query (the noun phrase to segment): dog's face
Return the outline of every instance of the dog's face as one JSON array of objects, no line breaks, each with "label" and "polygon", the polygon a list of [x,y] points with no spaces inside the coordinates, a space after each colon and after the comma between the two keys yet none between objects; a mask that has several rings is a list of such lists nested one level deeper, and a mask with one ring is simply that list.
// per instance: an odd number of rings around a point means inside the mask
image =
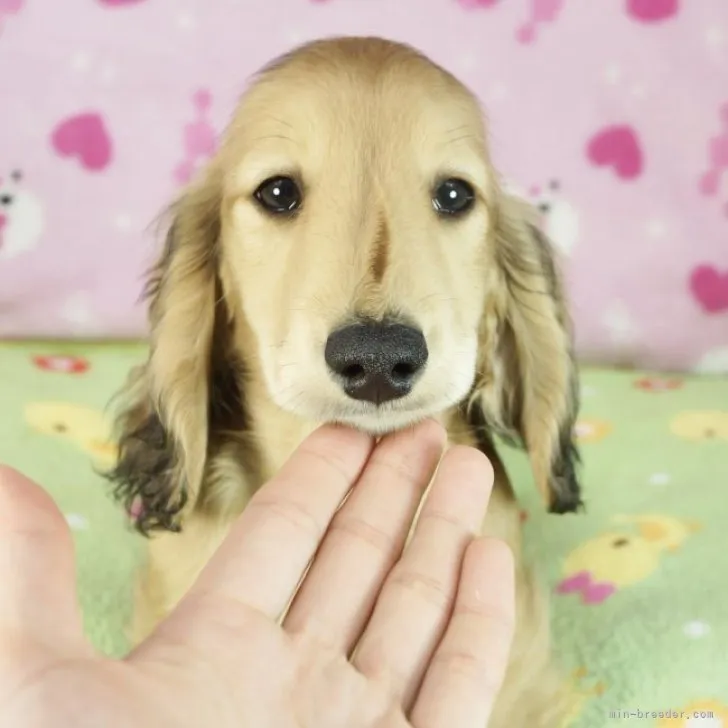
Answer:
[{"label": "dog's face", "polygon": [[152,345],[137,404],[125,421],[119,480],[143,470],[145,428],[162,429],[158,442],[172,443],[173,452],[156,454],[172,462],[148,464],[146,470],[178,472],[193,495],[202,481],[215,431],[230,430],[229,414],[243,399],[230,382],[254,381],[279,408],[311,422],[343,422],[377,434],[397,429],[456,405],[470,405],[474,418],[500,433],[519,439],[529,450],[536,479],[555,511],[571,510],[580,503],[572,466],[576,455],[571,436],[576,406],[568,321],[549,243],[536,230],[537,215],[518,199],[504,194],[489,163],[483,122],[476,100],[454,78],[409,48],[383,40],[354,38],[318,42],[298,50],[267,68],[245,96],[214,160],[177,203],[165,251],[150,282]]},{"label": "dog's face", "polygon": [[309,74],[295,64],[275,71],[244,101],[231,146],[226,188],[229,211],[221,240],[225,288],[238,303],[254,334],[256,355],[271,398],[282,408],[314,421],[340,421],[380,434],[445,410],[466,397],[475,380],[479,333],[488,293],[495,289],[493,245],[489,235],[495,188],[484,149],[482,123],[474,102],[438,70],[422,62],[385,65],[377,55],[352,73],[345,65],[319,61]]}]

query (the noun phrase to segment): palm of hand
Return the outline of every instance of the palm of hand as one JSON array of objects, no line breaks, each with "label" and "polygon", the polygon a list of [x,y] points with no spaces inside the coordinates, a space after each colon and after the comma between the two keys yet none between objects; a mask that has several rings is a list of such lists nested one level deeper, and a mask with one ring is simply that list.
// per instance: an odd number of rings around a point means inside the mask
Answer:
[{"label": "palm of hand", "polygon": [[[0,600],[0,630],[10,637],[0,643],[0,728],[126,727],[337,728],[484,728],[503,675],[513,629],[513,580],[511,556],[501,543],[475,538],[487,504],[492,473],[482,455],[466,448],[453,448],[444,456],[409,545],[403,546],[418,503],[442,452],[443,432],[431,423],[384,440],[374,449],[365,436],[331,427],[313,434],[275,479],[259,492],[187,596],[149,639],[120,662],[97,656],[84,640],[73,585],[73,556],[66,522],[41,490],[14,472],[0,473],[0,503],[13,518],[0,523],[0,533],[22,564],[6,575],[5,560],[0,560],[0,575],[8,586]],[[356,482],[343,508],[337,508]],[[302,491],[300,481],[314,484]]]}]

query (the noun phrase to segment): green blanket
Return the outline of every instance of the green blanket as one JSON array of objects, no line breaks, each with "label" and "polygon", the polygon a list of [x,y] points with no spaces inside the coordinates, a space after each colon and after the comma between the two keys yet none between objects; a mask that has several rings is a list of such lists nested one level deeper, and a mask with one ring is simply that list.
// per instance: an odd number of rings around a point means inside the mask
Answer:
[{"label": "green blanket", "polygon": [[[621,371],[587,370],[582,373],[582,414],[577,429],[584,458],[583,479],[588,510],[582,515],[554,516],[541,513],[524,455],[504,449],[504,455],[523,501],[528,553],[539,561],[553,595],[553,619],[557,654],[574,694],[573,728],[596,728],[633,724],[663,728],[728,727],[728,399],[728,379],[677,377]],[[65,514],[77,540],[79,587],[88,634],[101,651],[118,656],[127,650],[122,627],[129,613],[131,575],[141,552],[142,540],[130,532],[120,508],[110,500],[105,482],[95,474],[93,465],[104,467],[113,457],[105,408],[129,369],[144,353],[142,346],[39,343],[0,344],[0,459],[46,486]]]}]

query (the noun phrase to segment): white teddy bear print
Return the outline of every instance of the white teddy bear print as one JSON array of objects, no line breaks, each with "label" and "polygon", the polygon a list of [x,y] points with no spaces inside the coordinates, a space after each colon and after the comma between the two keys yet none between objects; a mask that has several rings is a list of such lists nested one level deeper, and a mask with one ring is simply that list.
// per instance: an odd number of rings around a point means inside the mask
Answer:
[{"label": "white teddy bear print", "polygon": [[561,253],[567,256],[571,253],[578,242],[580,229],[578,211],[569,201],[560,194],[560,187],[558,181],[552,180],[545,188],[535,185],[527,191],[509,181],[505,181],[505,189],[509,193],[527,200],[540,212],[542,229]]},{"label": "white teddy bear print", "polygon": [[36,196],[22,186],[22,173],[15,171],[8,177],[0,177],[0,259],[9,259],[21,253],[27,252],[35,248],[39,241],[44,228],[44,218],[42,205]]}]

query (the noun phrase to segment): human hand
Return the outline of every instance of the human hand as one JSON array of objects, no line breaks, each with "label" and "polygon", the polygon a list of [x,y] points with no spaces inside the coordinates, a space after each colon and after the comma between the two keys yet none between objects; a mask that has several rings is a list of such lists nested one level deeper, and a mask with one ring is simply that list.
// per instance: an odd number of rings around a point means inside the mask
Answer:
[{"label": "human hand", "polygon": [[370,437],[344,428],[323,427],[305,440],[277,476],[258,491],[184,600],[147,640],[122,661],[98,655],[85,639],[75,590],[73,544],[65,520],[44,490],[9,468],[0,469],[0,726],[16,728],[231,727],[269,728],[484,728],[505,671],[514,622],[514,581],[512,557],[505,544],[477,537],[494,477],[487,459],[473,448],[453,447],[445,453],[409,544],[402,550],[419,501],[443,451],[444,431],[430,422],[382,439],[374,448]]}]

